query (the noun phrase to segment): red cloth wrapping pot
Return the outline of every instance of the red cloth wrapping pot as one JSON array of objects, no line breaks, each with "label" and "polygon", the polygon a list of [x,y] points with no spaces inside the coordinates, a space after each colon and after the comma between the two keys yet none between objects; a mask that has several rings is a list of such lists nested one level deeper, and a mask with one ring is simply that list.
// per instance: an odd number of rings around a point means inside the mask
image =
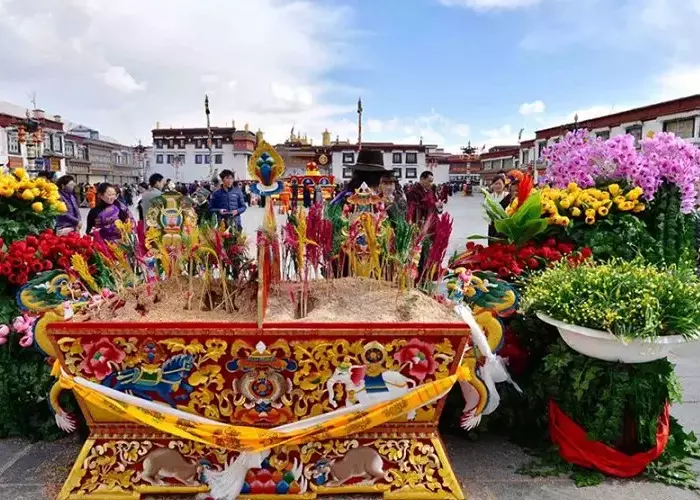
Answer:
[{"label": "red cloth wrapping pot", "polygon": [[586,431],[564,413],[552,399],[549,404],[549,429],[551,438],[554,444],[558,446],[560,455],[568,462],[585,468],[596,469],[608,475],[618,477],[632,477],[641,474],[649,463],[658,458],[663,452],[668,442],[670,426],[669,413],[669,405],[667,401],[658,421],[656,446],[645,452],[628,455],[621,452],[598,441],[592,441],[588,439]]}]

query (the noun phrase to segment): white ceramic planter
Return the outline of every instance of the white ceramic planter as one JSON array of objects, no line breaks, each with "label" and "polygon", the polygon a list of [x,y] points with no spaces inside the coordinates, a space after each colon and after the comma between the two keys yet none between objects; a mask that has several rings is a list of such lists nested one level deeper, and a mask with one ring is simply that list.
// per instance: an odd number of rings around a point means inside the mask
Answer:
[{"label": "white ceramic planter", "polygon": [[557,328],[562,338],[567,345],[579,353],[598,359],[629,364],[649,362],[667,357],[673,349],[682,344],[690,342],[680,335],[662,336],[652,339],[639,339],[623,340],[608,332],[583,327],[562,322],[542,313],[536,313],[539,319]]}]

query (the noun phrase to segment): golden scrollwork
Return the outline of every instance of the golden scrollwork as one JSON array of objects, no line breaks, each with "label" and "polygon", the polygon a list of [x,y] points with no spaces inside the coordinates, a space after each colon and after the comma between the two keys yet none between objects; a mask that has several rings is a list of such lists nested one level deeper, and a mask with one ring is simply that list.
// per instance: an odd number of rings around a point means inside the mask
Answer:
[{"label": "golden scrollwork", "polygon": [[149,441],[137,441],[117,440],[94,445],[91,449],[89,454],[84,460],[82,469],[85,473],[79,489],[79,493],[91,493],[103,490],[112,492],[117,491],[126,491],[133,488],[133,483],[139,480],[135,477],[136,471],[131,466],[139,462],[153,447],[153,443]]}]

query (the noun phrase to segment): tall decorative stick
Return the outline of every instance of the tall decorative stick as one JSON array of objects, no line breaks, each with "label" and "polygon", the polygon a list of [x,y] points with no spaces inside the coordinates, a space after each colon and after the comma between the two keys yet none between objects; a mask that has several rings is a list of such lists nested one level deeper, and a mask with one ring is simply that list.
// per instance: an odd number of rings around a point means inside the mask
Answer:
[{"label": "tall decorative stick", "polygon": [[358,116],[358,151],[361,149],[362,145],[362,117],[363,109],[362,105],[361,96],[358,100],[358,106],[357,110]]},{"label": "tall decorative stick", "polygon": [[205,94],[205,109],[207,129],[207,146],[209,154],[209,170],[208,181],[211,181],[213,177],[213,160],[212,147],[213,143],[210,122],[210,113],[208,96],[209,95]]}]

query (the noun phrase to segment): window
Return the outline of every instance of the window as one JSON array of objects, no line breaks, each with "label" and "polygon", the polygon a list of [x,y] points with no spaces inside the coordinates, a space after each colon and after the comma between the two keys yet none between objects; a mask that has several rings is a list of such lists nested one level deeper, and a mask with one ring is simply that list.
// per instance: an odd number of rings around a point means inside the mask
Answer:
[{"label": "window", "polygon": [[205,164],[209,164],[210,162],[210,155],[206,154],[205,156],[204,154],[204,162]]},{"label": "window", "polygon": [[633,136],[635,139],[635,143],[637,143],[641,140],[642,136],[642,126],[640,125],[633,125],[635,126],[627,127],[626,129],[626,133]]},{"label": "window", "polygon": [[402,169],[400,168],[393,168],[394,175],[396,179],[401,179],[402,177]]},{"label": "window", "polygon": [[693,117],[689,118],[681,119],[669,121],[664,122],[663,127],[663,131],[673,133],[678,137],[683,138],[692,138],[694,135],[694,125],[695,119]]},{"label": "window", "polygon": [[610,137],[610,131],[608,130],[604,131],[600,131],[595,134],[597,138],[600,138],[604,140],[608,140]]},{"label": "window", "polygon": [[529,163],[529,150],[523,150],[522,153],[522,164],[525,165]]},{"label": "window", "polygon": [[185,147],[185,139],[179,139],[179,147],[180,149],[184,149]]},{"label": "window", "polygon": [[[81,146],[80,151],[80,155],[78,156],[84,160],[89,160],[89,150],[88,146]],[[161,156],[161,164],[162,162],[162,154]]]},{"label": "window", "polygon": [[66,156],[71,157],[75,156],[74,155],[74,145],[71,141],[66,141],[65,146],[65,152]]},{"label": "window", "polygon": [[352,169],[348,168],[343,168],[343,170],[342,174],[344,179],[348,179],[352,177]]},{"label": "window", "polygon": [[346,164],[354,164],[355,160],[355,156],[352,152],[350,153],[343,153],[343,163]]},{"label": "window", "polygon": [[20,154],[20,145],[17,133],[8,133],[8,152],[11,154]]},{"label": "window", "polygon": [[546,141],[538,143],[538,158],[541,158],[543,152],[546,147]]},{"label": "window", "polygon": [[195,146],[197,149],[201,149],[202,147],[202,140],[200,139],[196,139],[195,142]]},{"label": "window", "polygon": [[490,170],[491,168],[491,161],[484,161],[483,160],[482,165],[483,170]]},{"label": "window", "polygon": [[43,140],[43,149],[48,151],[49,150],[51,149],[51,138],[50,134],[45,134]]},{"label": "window", "polygon": [[201,154],[197,154],[196,156],[195,154],[195,163],[198,164],[202,164],[202,156]]},{"label": "window", "polygon": [[162,139],[156,139],[155,141],[155,145],[156,149],[162,149],[163,145],[163,143]]},{"label": "window", "polygon": [[405,163],[408,164],[416,164],[418,163],[417,158],[417,153],[406,153]]},{"label": "window", "polygon": [[392,163],[395,164],[401,164],[402,162],[402,153],[393,153],[392,158]]},{"label": "window", "polygon": [[170,149],[174,149],[174,141],[175,140],[171,139],[169,140],[168,141],[168,148]]},{"label": "window", "polygon": [[405,178],[408,179],[416,179],[417,177],[417,168],[407,168]]},{"label": "window", "polygon": [[220,138],[215,140],[215,145],[216,149],[221,149],[222,147],[222,138],[221,140]]},{"label": "window", "polygon": [[53,135],[52,138],[52,147],[53,151],[60,153],[62,153],[63,149],[62,138],[60,135]]},{"label": "window", "polygon": [[222,164],[223,155],[221,154],[217,154],[215,155],[214,156],[214,160],[215,164]]},{"label": "window", "polygon": [[162,164],[163,162],[163,156],[162,154],[158,154],[157,156],[156,154],[156,163],[158,164]]},{"label": "window", "polygon": [[172,164],[173,162],[174,155],[170,154],[168,154],[167,157],[167,164]]},{"label": "window", "polygon": [[500,160],[492,160],[492,169],[495,170],[501,170],[502,168],[502,160],[498,159]]},{"label": "window", "polygon": [[503,159],[503,169],[508,170],[514,169],[513,168],[514,164],[513,162],[513,158]]}]

